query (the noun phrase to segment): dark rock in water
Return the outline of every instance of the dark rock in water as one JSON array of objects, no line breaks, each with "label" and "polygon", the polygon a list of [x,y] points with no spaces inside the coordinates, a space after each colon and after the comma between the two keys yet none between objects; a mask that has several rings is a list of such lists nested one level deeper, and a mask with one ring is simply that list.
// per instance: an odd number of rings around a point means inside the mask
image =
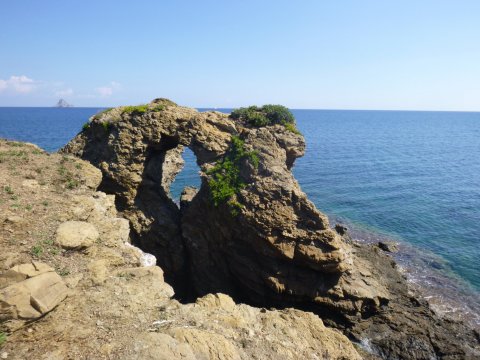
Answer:
[{"label": "dark rock in water", "polygon": [[446,267],[445,265],[437,261],[431,261],[430,263],[429,261],[429,266],[430,266],[435,269],[442,270],[440,269],[445,269]]},{"label": "dark rock in water", "polygon": [[72,107],[74,106],[68,103],[68,102],[63,99],[60,99],[55,106],[56,107],[61,108],[65,108]]},{"label": "dark rock in water", "polygon": [[341,224],[335,224],[335,230],[338,234],[342,236],[346,234],[348,230],[349,229],[345,226]]},{"label": "dark rock in water", "polygon": [[393,253],[398,252],[398,246],[396,243],[392,242],[391,242],[382,241],[378,242],[378,247],[382,250],[386,252]]},{"label": "dark rock in water", "polygon": [[[155,255],[169,282],[182,299],[217,292],[227,293],[238,300],[261,306],[293,306],[318,313],[327,324],[340,328],[353,339],[369,340],[372,348],[386,359],[418,359],[471,354],[479,346],[472,333],[457,324],[453,325],[435,317],[424,301],[419,305],[411,303],[407,285],[399,272],[391,267],[391,258],[367,246],[353,246],[329,226],[328,218],[317,210],[300,188],[291,171],[295,159],[303,155],[305,150],[304,137],[279,124],[257,128],[218,112],[202,112],[179,106],[165,99],[157,99],[149,105],[138,107],[122,107],[110,110],[92,118],[89,125],[62,150],[88,160],[103,171],[103,181],[99,189],[116,195],[117,206],[130,221],[132,240],[144,250]],[[169,186],[183,166],[181,154],[185,146],[192,150],[201,169],[202,184],[198,192],[186,188],[182,196],[180,209],[169,197]],[[218,179],[224,179],[228,166],[235,166],[234,172],[242,185],[229,195],[228,201],[216,201],[212,187]],[[462,333],[462,343],[455,337]]]}]

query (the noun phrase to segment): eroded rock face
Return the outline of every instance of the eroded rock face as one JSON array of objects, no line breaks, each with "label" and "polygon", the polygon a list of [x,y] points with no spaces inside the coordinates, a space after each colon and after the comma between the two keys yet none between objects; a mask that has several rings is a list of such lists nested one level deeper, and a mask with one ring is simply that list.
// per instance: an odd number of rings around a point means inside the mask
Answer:
[{"label": "eroded rock face", "polygon": [[[375,280],[364,281],[359,265],[368,273],[368,264],[358,261],[338,234],[330,229],[327,217],[319,212],[300,189],[290,170],[296,158],[304,154],[305,144],[302,136],[291,132],[279,125],[256,128],[232,120],[225,114],[217,112],[201,112],[160,101],[150,103],[147,112],[137,113],[120,107],[93,118],[89,127],[69,143],[63,150],[90,161],[103,171],[102,190],[116,194],[119,207],[131,223],[135,242],[144,250],[155,255],[169,282],[173,283],[177,293],[188,294],[188,289],[182,288],[182,284],[192,283],[194,296],[215,292],[227,292],[236,298],[257,304],[300,304],[325,307],[354,316],[373,311],[388,300],[388,292]],[[259,157],[258,168],[246,161],[241,166],[241,177],[248,184],[236,197],[242,208],[237,215],[233,216],[227,204],[214,205],[211,199],[207,170],[224,157],[229,150],[232,136],[241,137],[248,151],[254,151]],[[184,147],[188,147],[193,151],[202,170],[202,185],[199,191],[183,198],[181,212],[169,197],[169,186],[182,166],[181,153]]]},{"label": "eroded rock face", "polygon": [[[92,170],[100,181],[99,170],[81,160],[57,154],[38,154],[35,149],[35,158],[16,167],[14,174],[7,171],[11,164],[18,164],[17,156],[0,163],[0,189],[10,183],[20,199],[25,198],[36,211],[9,211],[10,202],[0,200],[0,316],[1,358],[16,359],[242,359],[354,359],[360,358],[354,345],[339,331],[325,327],[318,316],[293,309],[281,310],[266,310],[235,303],[229,296],[218,294],[199,299],[197,303],[183,304],[172,298],[174,289],[165,282],[162,269],[154,264],[150,256],[129,244],[129,221],[118,217],[114,197],[87,187],[83,176]],[[79,222],[91,224],[98,231],[99,237],[91,246],[80,251],[65,250],[55,244],[58,226],[66,222]],[[39,166],[44,169],[41,188],[30,188],[25,194],[19,191],[25,173]],[[59,186],[57,168],[62,165],[72,172],[82,186],[74,189]],[[0,139],[0,151],[18,150],[20,143],[11,144]],[[12,292],[35,279],[40,286],[27,285],[32,291]],[[44,245],[44,253],[40,257],[31,252],[31,247]],[[69,295],[55,306],[66,286]],[[187,202],[196,193],[192,190],[186,192],[184,198]],[[43,211],[37,209],[48,199],[48,208]],[[63,280],[59,283],[54,268]],[[46,316],[36,317],[51,308]],[[25,144],[22,150],[31,151]]]},{"label": "eroded rock face", "polygon": [[[62,150],[88,160],[102,171],[103,179],[99,189],[116,195],[116,203],[123,216],[130,220],[133,242],[147,252],[155,255],[168,283],[172,284],[180,298],[198,297],[211,293],[227,293],[236,300],[256,305],[285,307],[289,306],[312,311],[321,316],[325,323],[338,328],[367,349],[366,358],[405,359],[444,358],[473,358],[480,354],[479,335],[461,324],[441,319],[429,309],[428,304],[415,298],[390,258],[377,249],[358,245],[330,228],[327,217],[319,212],[300,189],[290,170],[296,158],[303,155],[305,147],[304,138],[278,125],[260,128],[252,128],[219,112],[199,112],[160,99],[137,111],[130,108],[116,108],[93,118],[88,126]],[[233,135],[243,140],[246,151],[255,151],[258,156],[258,167],[245,160],[240,165],[240,174],[246,186],[234,196],[239,205],[235,216],[226,202],[214,206],[209,185],[212,175],[208,171],[228,155]],[[181,168],[181,151],[188,146],[194,153],[201,169],[202,186],[197,192],[189,188],[182,194],[180,210],[169,196],[169,185]],[[170,345],[189,343],[190,348],[177,348],[187,358],[193,354],[215,351],[204,348],[203,332],[178,329],[165,335],[150,334],[151,341],[163,340]],[[92,264],[95,284],[108,284],[100,264]],[[145,344],[139,344],[146,358],[156,356],[145,337]],[[230,352],[228,342],[218,340],[218,346]],[[280,316],[285,319],[299,314],[289,313]],[[238,358],[233,349],[230,358]]]}]

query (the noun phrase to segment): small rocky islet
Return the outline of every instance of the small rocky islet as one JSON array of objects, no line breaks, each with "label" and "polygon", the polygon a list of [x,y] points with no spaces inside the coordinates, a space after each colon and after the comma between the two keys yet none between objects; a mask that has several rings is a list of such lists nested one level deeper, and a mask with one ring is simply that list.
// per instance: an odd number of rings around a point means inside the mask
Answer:
[{"label": "small rocky islet", "polygon": [[[385,247],[355,243],[341,225],[332,229],[326,216],[317,210],[300,188],[291,171],[295,159],[305,154],[305,140],[283,108],[247,108],[230,115],[214,111],[203,112],[180,106],[166,99],[157,99],[146,105],[114,108],[95,115],[59,153],[49,154],[34,145],[0,140],[1,227],[0,282],[0,356],[9,359],[345,359],[480,359],[480,331],[435,313],[424,300],[413,293]],[[169,187],[183,166],[182,151],[188,147],[194,153],[201,172],[201,189],[185,188],[178,206],[170,197]]]}]

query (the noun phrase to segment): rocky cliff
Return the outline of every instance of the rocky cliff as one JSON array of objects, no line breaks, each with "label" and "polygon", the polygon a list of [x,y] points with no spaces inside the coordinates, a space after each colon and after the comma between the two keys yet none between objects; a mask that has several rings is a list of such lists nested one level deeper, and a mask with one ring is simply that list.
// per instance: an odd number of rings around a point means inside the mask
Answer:
[{"label": "rocky cliff", "polygon": [[[359,316],[376,312],[379,306],[388,302],[388,294],[384,286],[369,276],[371,272],[370,265],[357,257],[336,232],[330,229],[327,217],[319,212],[300,189],[290,170],[296,158],[303,155],[305,146],[303,136],[290,131],[281,125],[257,128],[231,119],[225,114],[217,112],[200,113],[195,110],[177,106],[165,100],[158,100],[141,109],[123,108],[113,109],[95,117],[84,131],[65,147],[64,151],[86,159],[103,171],[102,191],[116,194],[119,208],[130,221],[134,232],[134,242],[143,249],[156,255],[168,281],[172,283],[179,294],[200,296],[219,291],[228,293],[238,299],[260,305],[289,305],[318,306],[341,315]],[[234,195],[237,209],[232,209],[232,202],[214,203],[209,183],[212,179],[211,169],[234,151],[231,146],[232,137],[238,138],[245,153],[256,153],[258,165],[254,166],[246,157],[238,161],[237,166],[245,186]],[[182,201],[183,208],[179,209],[169,197],[169,185],[182,167],[181,151],[188,146],[193,152],[202,171],[202,187],[189,201]],[[186,284],[193,287],[189,293]]]},{"label": "rocky cliff", "polygon": [[209,294],[189,304],[182,304],[173,298],[174,290],[164,280],[162,268],[155,266],[154,258],[129,244],[129,222],[119,216],[115,207],[115,197],[96,190],[102,179],[101,172],[90,164],[72,156],[46,153],[34,145],[0,140],[0,308],[0,359],[7,359],[204,359],[361,359],[353,344],[337,330],[327,328],[316,314],[292,309],[270,310],[237,304],[226,294]]},{"label": "rocky cliff", "polygon": [[[290,170],[296,159],[305,152],[304,138],[290,127],[280,125],[256,126],[218,112],[202,112],[179,106],[165,99],[158,99],[147,105],[112,109],[92,118],[81,133],[62,150],[86,160],[102,171],[100,190],[116,195],[117,209],[130,221],[132,242],[145,251],[155,254],[168,282],[173,285],[180,300],[187,301],[215,292],[227,293],[236,300],[258,306],[293,307],[312,311],[321,316],[327,324],[338,328],[370,352],[365,356],[396,359],[467,358],[479,355],[478,333],[466,328],[461,324],[442,319],[430,310],[427,303],[413,296],[390,258],[375,248],[356,245],[330,228],[327,217],[319,212],[300,189]],[[185,146],[192,150],[201,169],[202,185],[198,191],[186,190],[179,209],[169,196],[169,186],[182,166],[181,153]],[[228,201],[220,201],[225,193]]]}]

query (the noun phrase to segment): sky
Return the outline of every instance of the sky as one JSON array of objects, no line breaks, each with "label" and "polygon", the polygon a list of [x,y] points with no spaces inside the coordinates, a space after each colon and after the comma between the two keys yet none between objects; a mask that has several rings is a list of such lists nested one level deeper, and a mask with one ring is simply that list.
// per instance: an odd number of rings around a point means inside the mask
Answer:
[{"label": "sky", "polygon": [[294,108],[480,111],[480,0],[342,0],[334,1],[312,0],[287,1],[281,0],[232,1],[194,0],[136,1],[110,0],[55,1],[51,0],[0,0],[0,106],[52,106],[61,98],[77,106],[111,106],[146,103],[157,97],[166,97],[182,105],[197,107],[233,107],[274,103]]}]

